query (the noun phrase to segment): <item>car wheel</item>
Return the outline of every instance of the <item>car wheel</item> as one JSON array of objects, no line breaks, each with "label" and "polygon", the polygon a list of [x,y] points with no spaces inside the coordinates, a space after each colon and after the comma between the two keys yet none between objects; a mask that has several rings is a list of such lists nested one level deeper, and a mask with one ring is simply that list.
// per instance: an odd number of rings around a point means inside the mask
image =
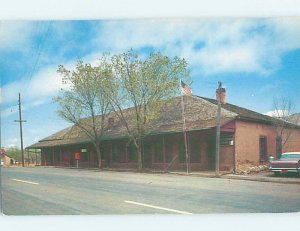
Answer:
[{"label": "car wheel", "polygon": [[274,172],[274,174],[276,177],[280,176],[280,172]]}]

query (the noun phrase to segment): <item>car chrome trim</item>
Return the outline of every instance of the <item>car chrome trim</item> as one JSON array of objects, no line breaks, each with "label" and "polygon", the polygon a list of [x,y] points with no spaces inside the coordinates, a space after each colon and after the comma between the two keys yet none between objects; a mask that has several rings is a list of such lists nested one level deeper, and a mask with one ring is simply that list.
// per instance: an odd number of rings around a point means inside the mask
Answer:
[{"label": "car chrome trim", "polygon": [[271,168],[269,169],[276,170],[300,170],[299,168]]}]

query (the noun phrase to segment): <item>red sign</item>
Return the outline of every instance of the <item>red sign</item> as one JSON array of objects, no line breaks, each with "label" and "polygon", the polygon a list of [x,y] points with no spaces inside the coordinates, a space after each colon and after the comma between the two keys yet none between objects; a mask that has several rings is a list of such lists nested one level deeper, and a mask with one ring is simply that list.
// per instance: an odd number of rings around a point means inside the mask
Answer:
[{"label": "red sign", "polygon": [[74,155],[75,160],[80,160],[81,158],[80,157],[80,153],[78,152],[77,151]]}]

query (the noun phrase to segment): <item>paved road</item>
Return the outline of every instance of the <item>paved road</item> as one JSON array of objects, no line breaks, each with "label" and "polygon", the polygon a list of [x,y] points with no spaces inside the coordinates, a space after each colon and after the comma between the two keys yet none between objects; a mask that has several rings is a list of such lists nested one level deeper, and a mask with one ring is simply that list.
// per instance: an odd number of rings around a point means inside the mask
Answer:
[{"label": "paved road", "polygon": [[2,168],[3,213],[7,215],[41,215],[54,214],[58,215],[69,214],[145,214],[164,213],[173,214],[218,213],[249,213],[293,212],[300,211],[300,184],[287,184],[211,178],[165,174],[154,174],[85,170],[40,167],[32,168],[10,167],[12,168]]}]

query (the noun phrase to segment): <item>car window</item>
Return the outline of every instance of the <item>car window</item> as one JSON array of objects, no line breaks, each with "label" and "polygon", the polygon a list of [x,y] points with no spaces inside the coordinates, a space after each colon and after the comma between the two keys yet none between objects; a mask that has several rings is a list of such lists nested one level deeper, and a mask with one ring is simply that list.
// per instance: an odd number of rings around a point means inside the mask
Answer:
[{"label": "car window", "polygon": [[289,159],[300,159],[300,153],[298,154],[283,154],[280,159],[282,160]]}]

